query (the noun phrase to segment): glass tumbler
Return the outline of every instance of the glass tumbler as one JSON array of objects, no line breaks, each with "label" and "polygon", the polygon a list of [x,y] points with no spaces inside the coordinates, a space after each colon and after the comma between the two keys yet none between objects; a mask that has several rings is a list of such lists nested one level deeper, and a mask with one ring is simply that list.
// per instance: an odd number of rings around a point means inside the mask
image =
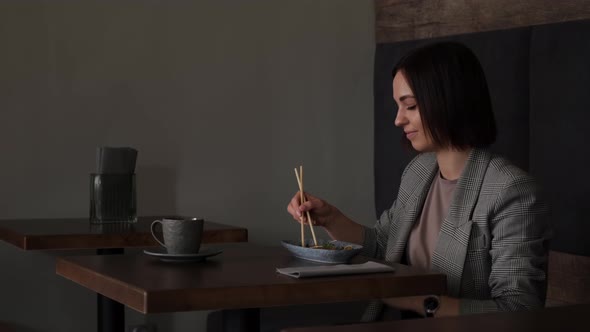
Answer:
[{"label": "glass tumbler", "polygon": [[90,222],[95,224],[114,223],[137,223],[136,190],[135,174],[90,174]]}]

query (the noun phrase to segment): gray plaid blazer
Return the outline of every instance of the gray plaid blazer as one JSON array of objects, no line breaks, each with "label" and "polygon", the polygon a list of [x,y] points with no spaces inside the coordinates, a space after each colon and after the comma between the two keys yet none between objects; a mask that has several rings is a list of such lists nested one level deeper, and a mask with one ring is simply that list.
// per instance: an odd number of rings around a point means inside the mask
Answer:
[{"label": "gray plaid blazer", "polygon": [[[484,149],[474,149],[470,154],[462,174],[457,183],[448,213],[442,224],[438,240],[431,261],[431,269],[447,275],[447,295],[460,299],[460,313],[474,313],[498,311],[511,311],[544,307],[546,291],[546,272],[548,251],[549,229],[546,206],[539,198],[534,180],[524,172],[504,159]],[[408,237],[414,223],[420,215],[432,181],[438,173],[438,166],[434,153],[425,153],[414,158],[404,170],[397,198],[392,207],[383,213],[373,228],[365,227],[364,255],[399,263],[405,252]],[[379,318],[384,305],[380,300],[371,302],[361,321],[373,321]]]}]

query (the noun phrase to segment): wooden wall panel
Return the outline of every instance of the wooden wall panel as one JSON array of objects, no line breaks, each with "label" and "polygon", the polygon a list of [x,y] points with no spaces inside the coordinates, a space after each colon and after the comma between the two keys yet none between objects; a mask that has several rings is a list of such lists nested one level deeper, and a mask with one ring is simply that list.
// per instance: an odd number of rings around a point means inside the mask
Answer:
[{"label": "wooden wall panel", "polygon": [[385,43],[429,38],[468,33],[505,29],[528,26],[586,19],[590,19],[590,0],[444,0],[375,0],[376,20],[376,43]]}]

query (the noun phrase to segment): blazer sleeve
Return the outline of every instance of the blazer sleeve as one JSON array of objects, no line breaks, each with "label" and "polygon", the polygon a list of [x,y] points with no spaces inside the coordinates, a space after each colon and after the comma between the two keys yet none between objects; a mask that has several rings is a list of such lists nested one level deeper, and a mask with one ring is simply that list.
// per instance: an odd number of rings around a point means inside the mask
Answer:
[{"label": "blazer sleeve", "polygon": [[461,299],[460,308],[461,313],[474,313],[494,311],[506,311],[529,310],[543,307],[545,301],[547,281],[546,276],[550,228],[547,213],[547,207],[539,198],[534,180],[528,176],[518,176],[508,181],[497,197],[490,220],[491,236],[492,236],[490,254],[492,264],[489,282],[492,300],[483,300]]},{"label": "blazer sleeve", "polygon": [[364,226],[364,236],[362,255],[379,259],[384,259],[391,225],[395,218],[397,206],[399,204],[397,200],[395,200],[391,208],[383,212],[382,214],[373,227]]},{"label": "blazer sleeve", "polygon": [[390,231],[392,224],[400,219],[403,209],[400,200],[400,191],[408,186],[405,182],[407,175],[420,156],[417,156],[406,166],[401,176],[400,187],[398,192],[398,196],[389,209],[383,212],[373,227],[363,226],[364,230],[364,236],[362,255],[379,259],[384,259],[386,252],[388,239],[391,236]]}]

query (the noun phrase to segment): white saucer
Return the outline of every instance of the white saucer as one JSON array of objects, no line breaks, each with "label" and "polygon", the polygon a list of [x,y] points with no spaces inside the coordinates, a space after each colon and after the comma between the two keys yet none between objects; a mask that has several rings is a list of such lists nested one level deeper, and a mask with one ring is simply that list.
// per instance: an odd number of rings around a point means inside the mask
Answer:
[{"label": "white saucer", "polygon": [[193,254],[168,254],[165,248],[159,248],[149,249],[144,250],[144,253],[151,256],[156,257],[165,262],[197,262],[204,261],[207,257],[211,257],[219,254],[223,252],[222,250],[218,249],[206,248],[202,248],[199,253]]}]

